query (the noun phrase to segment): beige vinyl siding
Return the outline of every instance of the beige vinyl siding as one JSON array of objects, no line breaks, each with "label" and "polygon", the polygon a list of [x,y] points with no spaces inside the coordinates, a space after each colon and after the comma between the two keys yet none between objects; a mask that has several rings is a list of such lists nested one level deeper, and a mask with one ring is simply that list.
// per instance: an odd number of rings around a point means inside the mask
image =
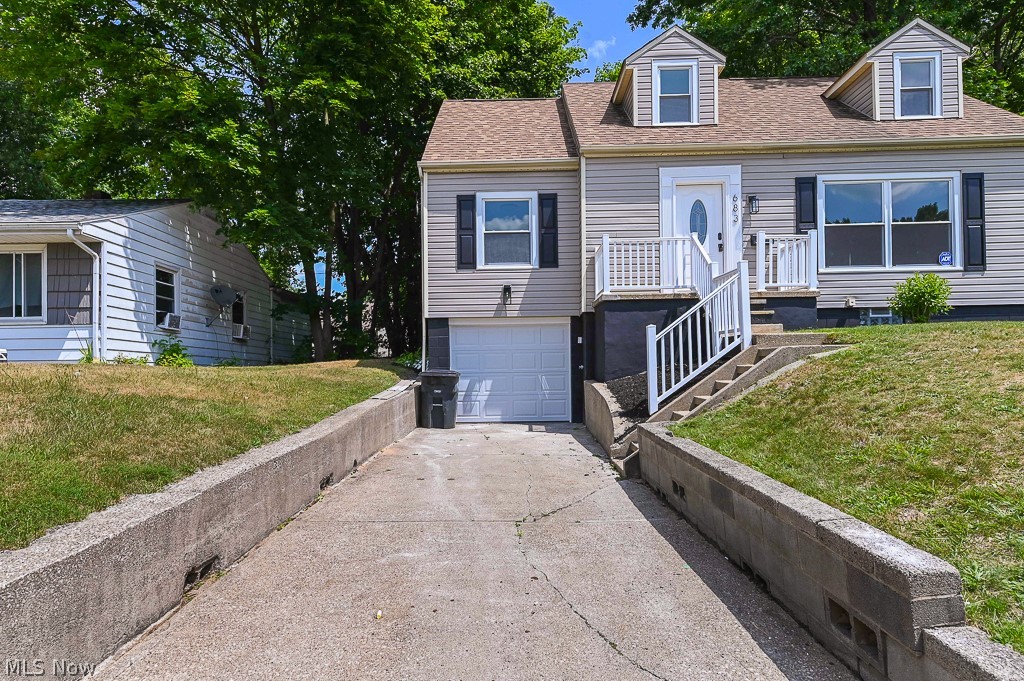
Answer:
[{"label": "beige vinyl siding", "polygon": [[[952,305],[1020,304],[1024,280],[1024,148],[976,150],[916,151],[828,154],[771,154],[752,156],[646,157],[619,159],[587,159],[587,269],[588,307],[593,300],[593,255],[603,232],[615,237],[655,237],[659,235],[659,167],[741,164],[743,195],[758,195],[761,211],[756,215],[743,214],[745,260],[754,260],[754,249],[749,244],[750,236],[760,230],[781,235],[795,232],[795,178],[822,174],[953,171],[986,173],[986,227],[988,270],[984,272],[943,272],[952,284]],[[842,307],[847,296],[855,296],[859,307],[885,306],[895,284],[909,276],[911,272],[830,273],[827,269],[819,274],[820,307]]]},{"label": "beige vinyl siding", "polygon": [[[565,171],[492,172],[476,173],[429,173],[427,207],[428,317],[458,317],[567,316],[579,314],[580,301],[579,214],[579,171]],[[457,195],[506,191],[533,191],[558,194],[558,246],[559,264],[558,268],[458,270],[456,266],[456,199]],[[513,293],[512,302],[506,309],[501,300],[502,286],[510,283]]]},{"label": "beige vinyl siding", "polygon": [[672,34],[629,63],[633,68],[636,81],[635,126],[649,126],[653,124],[653,83],[652,79],[653,61],[680,59],[698,59],[698,123],[703,124],[715,124],[715,82],[719,61],[713,59],[704,51],[678,35]]},{"label": "beige vinyl siding", "polygon": [[894,63],[893,57],[894,53],[921,51],[941,52],[942,117],[960,117],[960,91],[958,58],[959,53],[956,47],[947,41],[918,25],[875,53],[871,59],[877,63],[879,71],[879,120],[893,120],[895,116],[894,101],[895,96]]},{"label": "beige vinyl siding", "polygon": [[874,77],[872,68],[868,68],[847,87],[838,98],[840,102],[848,106],[870,118],[874,118]]}]

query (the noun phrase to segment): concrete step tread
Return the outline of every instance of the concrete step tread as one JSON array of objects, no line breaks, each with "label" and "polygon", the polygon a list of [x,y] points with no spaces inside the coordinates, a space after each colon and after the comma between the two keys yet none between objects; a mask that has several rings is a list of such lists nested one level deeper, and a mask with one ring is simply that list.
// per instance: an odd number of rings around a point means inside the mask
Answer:
[{"label": "concrete step tread", "polygon": [[751,324],[751,330],[752,334],[763,335],[769,334],[773,335],[777,334],[781,335],[783,332],[783,325],[779,323],[770,323],[766,324]]},{"label": "concrete step tread", "polygon": [[733,382],[731,379],[719,379],[714,381],[713,388],[713,392],[717,393],[729,385]]},{"label": "concrete step tread", "polygon": [[751,309],[751,317],[769,317],[773,316],[777,311],[770,309]]},{"label": "concrete step tread", "polygon": [[690,416],[692,410],[685,410],[681,411],[676,411],[672,412],[672,420],[677,421],[683,420]]},{"label": "concrete step tread", "polygon": [[696,395],[692,398],[692,402],[694,407],[698,406],[711,399],[712,395]]},{"label": "concrete step tread", "polygon": [[736,372],[735,373],[737,376],[747,372],[753,368],[755,364],[737,364],[735,367]]},{"label": "concrete step tread", "polygon": [[784,333],[764,332],[756,334],[752,341],[755,345],[772,346],[793,346],[816,345],[827,345],[828,333]]}]

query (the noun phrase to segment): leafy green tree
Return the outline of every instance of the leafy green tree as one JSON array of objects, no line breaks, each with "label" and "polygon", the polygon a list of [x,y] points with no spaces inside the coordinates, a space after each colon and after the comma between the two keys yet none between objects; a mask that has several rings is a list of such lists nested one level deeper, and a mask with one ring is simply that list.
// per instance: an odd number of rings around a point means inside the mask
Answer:
[{"label": "leafy green tree", "polygon": [[41,149],[52,135],[56,124],[55,117],[34,108],[23,87],[13,81],[0,81],[0,199],[20,199],[47,198],[60,195],[61,191],[54,177],[47,172],[43,160],[35,151]]},{"label": "leafy green tree", "polygon": [[[28,83],[36,107],[78,105],[80,112],[68,133],[44,149],[47,161],[69,186],[104,189],[117,196],[186,196],[217,211],[228,236],[254,248],[277,283],[304,291],[317,359],[361,352],[382,333],[397,354],[418,343],[420,331],[418,180],[416,165],[441,99],[448,97],[536,96],[553,94],[561,82],[577,73],[571,66],[583,53],[574,45],[577,28],[536,0],[336,0],[332,2],[136,0],[10,0],[0,12],[0,78],[18,74]],[[324,264],[327,286],[318,286],[314,269]],[[331,290],[336,275],[344,280],[343,293]]]},{"label": "leafy green tree", "polygon": [[741,0],[640,0],[629,17],[631,25],[663,27],[677,22],[729,56],[727,76],[838,76],[865,52],[916,16],[920,16],[968,44],[977,46],[977,54],[964,65],[965,91],[977,97],[1020,113],[1024,106],[1024,0],[981,0],[969,3],[946,0],[923,0],[909,3],[872,0],[835,0],[830,2]]},{"label": "leafy green tree", "polygon": [[621,60],[616,62],[605,62],[596,68],[594,82],[614,82],[618,80],[621,70],[622,64]]}]

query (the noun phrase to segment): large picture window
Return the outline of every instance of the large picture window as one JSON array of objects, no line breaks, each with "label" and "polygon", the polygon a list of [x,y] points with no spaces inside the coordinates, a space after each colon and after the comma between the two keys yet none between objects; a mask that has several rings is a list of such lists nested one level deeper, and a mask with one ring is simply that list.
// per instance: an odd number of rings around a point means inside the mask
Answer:
[{"label": "large picture window", "polygon": [[44,315],[44,265],[42,252],[0,252],[0,319],[42,320]]},{"label": "large picture window", "polygon": [[477,195],[478,245],[478,262],[485,267],[537,267],[537,194],[530,192],[511,193],[482,193]]},{"label": "large picture window", "polygon": [[829,268],[886,268],[909,269],[936,268],[959,264],[958,242],[955,236],[952,206],[955,202],[957,182],[952,176],[907,177],[893,175],[892,179],[880,178],[822,179],[822,211],[824,267]]},{"label": "large picture window", "polygon": [[655,63],[654,68],[655,93],[654,110],[654,124],[659,125],[683,125],[697,122],[696,72],[698,67],[697,61],[689,62],[677,62]]}]

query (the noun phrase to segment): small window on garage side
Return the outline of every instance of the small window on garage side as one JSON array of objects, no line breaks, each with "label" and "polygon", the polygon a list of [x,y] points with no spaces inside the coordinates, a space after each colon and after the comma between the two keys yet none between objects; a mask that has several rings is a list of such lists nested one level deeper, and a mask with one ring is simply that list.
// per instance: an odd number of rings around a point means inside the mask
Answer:
[{"label": "small window on garage side", "polygon": [[155,277],[155,294],[156,324],[161,326],[165,321],[168,314],[177,314],[177,275],[175,271],[157,266]]},{"label": "small window on garage side", "polygon": [[477,195],[478,247],[478,261],[484,267],[537,267],[537,193],[481,193]]},{"label": "small window on garage side", "polygon": [[244,294],[239,293],[231,308],[232,324],[237,325],[244,325],[246,321],[245,297]]}]

